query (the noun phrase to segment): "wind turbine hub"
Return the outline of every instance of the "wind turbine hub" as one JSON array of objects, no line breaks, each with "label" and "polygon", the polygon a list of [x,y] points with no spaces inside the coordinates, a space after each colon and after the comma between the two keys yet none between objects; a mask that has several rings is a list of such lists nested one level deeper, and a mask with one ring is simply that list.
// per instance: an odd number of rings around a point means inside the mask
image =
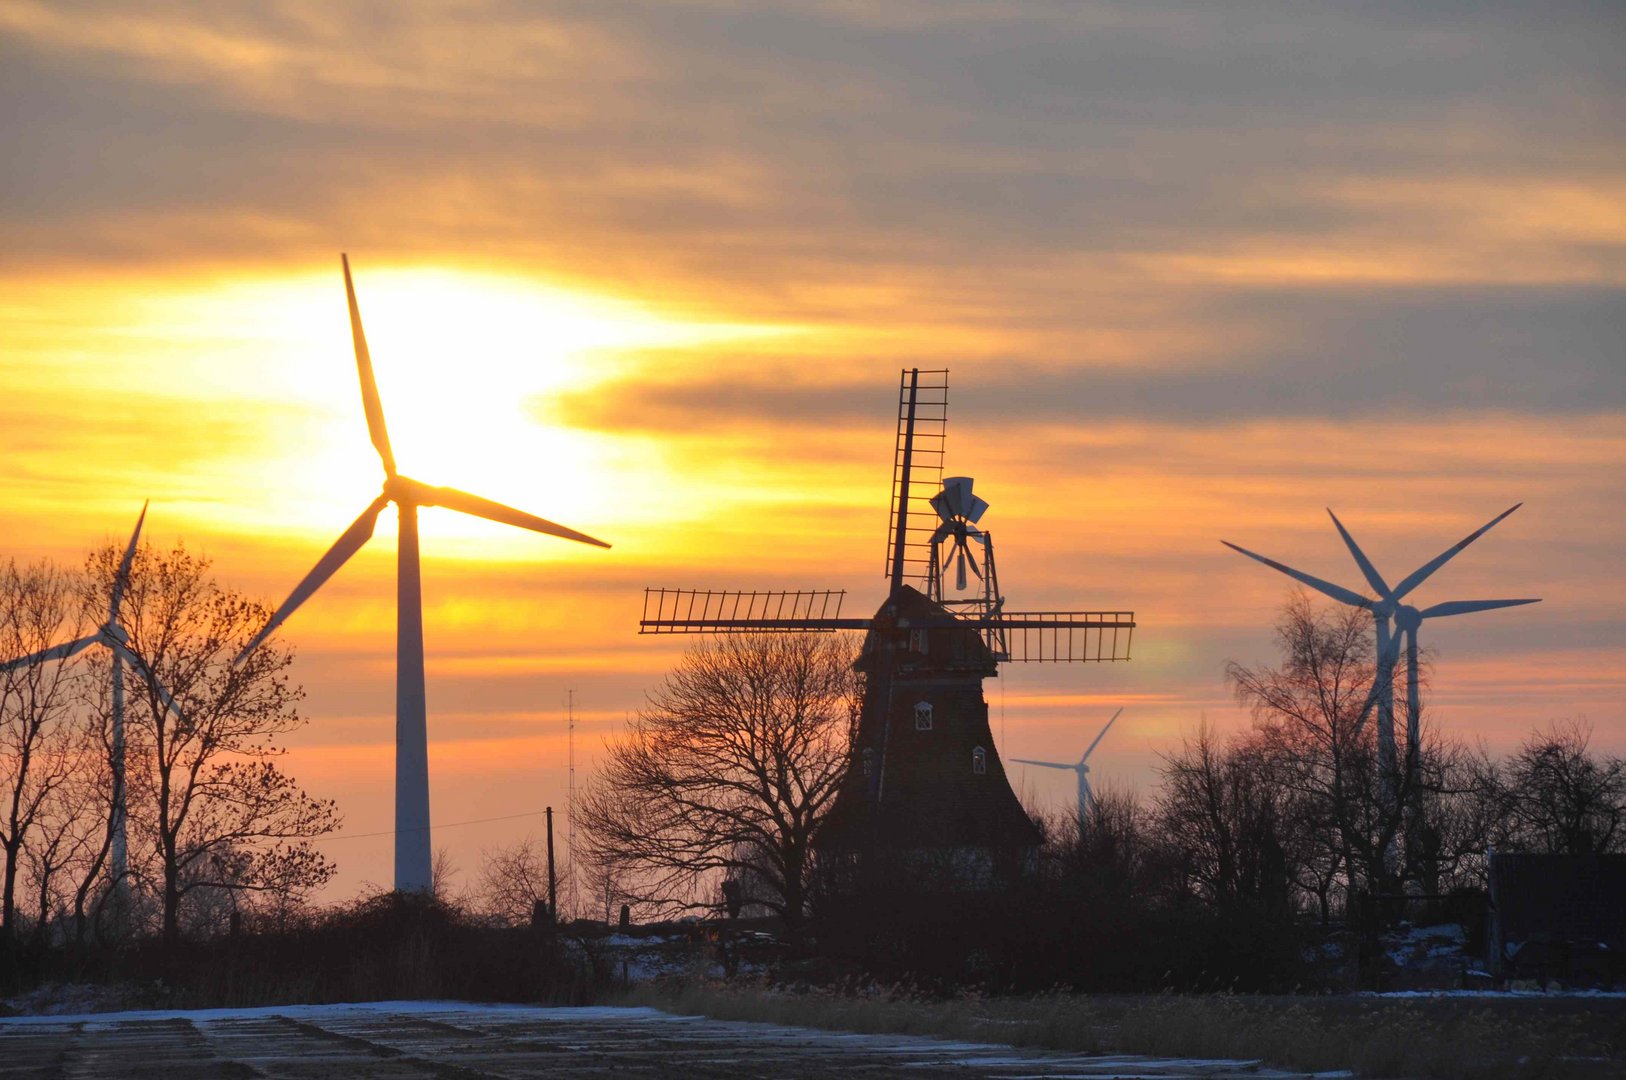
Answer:
[{"label": "wind turbine hub", "polygon": [[383,496],[399,505],[434,506],[441,505],[438,498],[442,490],[423,483],[406,476],[397,474],[387,478],[383,487]]},{"label": "wind turbine hub", "polygon": [[1422,619],[1420,610],[1410,605],[1399,605],[1394,612],[1394,618],[1398,629],[1404,632],[1414,631],[1420,626]]},{"label": "wind turbine hub", "polygon": [[387,477],[383,485],[382,492],[383,496],[398,505],[411,501],[410,481],[399,475],[392,475]]},{"label": "wind turbine hub", "polygon": [[128,645],[128,634],[120,625],[110,622],[100,627],[100,633],[115,643],[122,645]]}]

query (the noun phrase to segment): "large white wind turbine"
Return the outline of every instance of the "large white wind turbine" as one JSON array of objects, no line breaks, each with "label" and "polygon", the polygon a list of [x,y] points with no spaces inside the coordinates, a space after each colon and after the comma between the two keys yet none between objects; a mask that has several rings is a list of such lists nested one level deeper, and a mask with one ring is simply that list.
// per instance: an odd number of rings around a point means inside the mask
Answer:
[{"label": "large white wind turbine", "polygon": [[112,784],[110,803],[110,873],[115,891],[121,895],[126,888],[128,872],[124,710],[124,665],[127,661],[149,685],[165,706],[185,722],[179,706],[145,661],[129,647],[129,637],[119,621],[121,603],[129,582],[129,577],[147,507],[145,503],[112,582],[108,619],[91,635],[20,658],[0,664],[0,670],[11,670],[54,660],[65,660],[94,645],[104,646],[111,652],[111,743],[110,764]]},{"label": "large white wind turbine", "polygon": [[1378,596],[1374,600],[1224,541],[1226,546],[1277,570],[1341,602],[1371,611],[1375,621],[1378,671],[1360,719],[1362,724],[1375,703],[1379,712],[1380,758],[1387,775],[1394,776],[1395,753],[1393,703],[1393,677],[1403,637],[1407,658],[1407,774],[1414,782],[1419,764],[1420,710],[1417,629],[1424,620],[1534,603],[1538,599],[1511,599],[1445,602],[1421,609],[1402,602],[1406,596],[1458,553],[1520,507],[1517,503],[1414,571],[1391,588],[1330,508],[1328,513],[1367,582]]},{"label": "large white wind turbine", "polygon": [[341,256],[363,405],[371,440],[382,461],[385,477],[382,491],[294,589],[256,637],[237,657],[239,663],[284,621],[370,539],[384,505],[394,502],[398,513],[398,553],[396,723],[395,887],[400,890],[428,891],[432,885],[425,693],[417,508],[439,506],[537,532],[607,548],[607,542],[504,505],[451,488],[430,486],[397,473],[346,256]]},{"label": "large white wind turbine", "polygon": [[1024,759],[1010,759],[1014,762],[1073,771],[1077,774],[1077,814],[1081,835],[1086,824],[1089,810],[1094,805],[1093,796],[1088,779],[1089,767],[1087,763],[1089,758],[1123,710],[1121,707],[1112,716],[1083,754],[1077,763],[1062,763]]}]

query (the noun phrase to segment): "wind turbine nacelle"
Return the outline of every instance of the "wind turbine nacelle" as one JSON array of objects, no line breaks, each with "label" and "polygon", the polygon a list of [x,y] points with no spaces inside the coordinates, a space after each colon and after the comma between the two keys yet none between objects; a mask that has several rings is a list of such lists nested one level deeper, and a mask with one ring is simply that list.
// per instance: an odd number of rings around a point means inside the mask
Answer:
[{"label": "wind turbine nacelle", "polygon": [[383,495],[398,505],[436,506],[441,504],[436,500],[440,489],[398,474],[387,478],[383,486]]}]

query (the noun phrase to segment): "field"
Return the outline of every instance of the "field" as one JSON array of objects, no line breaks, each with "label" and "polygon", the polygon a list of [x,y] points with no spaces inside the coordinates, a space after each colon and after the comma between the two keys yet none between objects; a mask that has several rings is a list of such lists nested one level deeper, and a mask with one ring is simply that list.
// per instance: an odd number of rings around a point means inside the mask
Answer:
[{"label": "field", "polygon": [[1175,1060],[1080,1055],[897,1035],[855,1035],[763,1024],[684,1017],[641,1008],[546,1008],[446,1002],[387,1002],[374,1004],[0,1019],[0,1077],[10,1080],[137,1078],[192,1080],[257,1077],[392,1080],[546,1077],[792,1077],[807,1080],[854,1076],[989,1078],[1105,1078],[1131,1076],[1152,1080],[1285,1080],[1287,1075],[1246,1062]]},{"label": "field", "polygon": [[1078,1052],[1185,1058],[1257,1059],[1276,1067],[1310,1072],[1347,1069],[1362,1077],[1422,1077],[1450,1080],[1556,1077],[1600,1078],[1626,1076],[1626,995],[1524,995],[1512,994],[1295,996],[1190,995],[1122,996],[1056,994],[1033,997],[931,999],[896,991],[853,995],[733,989],[714,985],[656,986],[633,990],[628,1001],[721,1018],[798,1024],[857,1032],[894,1032]]}]

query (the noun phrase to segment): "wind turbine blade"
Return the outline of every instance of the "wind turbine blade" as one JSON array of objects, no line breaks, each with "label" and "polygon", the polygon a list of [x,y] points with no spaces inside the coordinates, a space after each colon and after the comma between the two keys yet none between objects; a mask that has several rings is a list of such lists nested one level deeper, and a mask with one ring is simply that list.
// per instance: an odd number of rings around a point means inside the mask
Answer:
[{"label": "wind turbine blade", "polygon": [[1334,513],[1328,508],[1328,513],[1358,566],[1369,584],[1380,597],[1387,597],[1390,591],[1385,581]]},{"label": "wind turbine blade", "polygon": [[369,351],[366,341],[346,255],[341,253],[353,340],[365,413],[371,439],[381,458],[387,476],[394,477],[397,471],[391,448]]},{"label": "wind turbine blade", "polygon": [[1440,603],[1423,610],[1418,614],[1424,619],[1448,616],[1529,604],[1539,602],[1539,599],[1505,599],[1501,600],[1457,601]]},{"label": "wind turbine blade", "polygon": [[91,645],[103,642],[105,639],[99,635],[93,635],[75,641],[52,647],[24,657],[0,663],[0,671],[7,671],[27,667],[35,664],[53,660],[65,659],[74,655]]},{"label": "wind turbine blade", "polygon": [[1050,762],[1027,759],[1010,759],[1014,763],[1019,763],[1076,771],[1076,765],[1071,764]]},{"label": "wind turbine blade", "polygon": [[1475,540],[1522,506],[1521,502],[1509,508],[1475,531],[1409,575],[1396,586],[1392,598],[1397,600],[1403,597]]},{"label": "wind turbine blade", "polygon": [[490,520],[562,538],[609,549],[609,544],[586,534],[493,501],[451,488],[437,487],[424,489],[423,504],[441,506]]},{"label": "wind turbine blade", "polygon": [[1370,609],[1373,601],[1352,591],[1297,570],[1226,541],[1220,543],[1244,555],[1273,568],[1315,589],[1332,598],[1355,607]]},{"label": "wind turbine blade", "polygon": [[157,676],[140,656],[121,642],[109,642],[109,647],[140,673],[143,679],[153,690],[168,711],[173,712],[180,723],[189,729],[193,726]]},{"label": "wind turbine blade", "polygon": [[1081,758],[1079,764],[1083,764],[1105,736],[1111,727],[1122,712],[1124,708],[1119,708],[1108,721],[1096,738],[1090,745]]},{"label": "wind turbine blade", "polygon": [[116,622],[124,590],[128,581],[145,515],[150,504],[149,500],[144,502],[142,510],[123,556],[113,584],[110,609],[110,622]]},{"label": "wind turbine blade", "polygon": [[971,523],[977,523],[989,508],[990,503],[972,494],[969,507],[965,515]]},{"label": "wind turbine blade", "polygon": [[240,665],[244,659],[280,626],[290,615],[372,537],[378,517],[388,500],[381,495],[360,515],[286,598],[259,633],[233,660],[233,666]]}]

